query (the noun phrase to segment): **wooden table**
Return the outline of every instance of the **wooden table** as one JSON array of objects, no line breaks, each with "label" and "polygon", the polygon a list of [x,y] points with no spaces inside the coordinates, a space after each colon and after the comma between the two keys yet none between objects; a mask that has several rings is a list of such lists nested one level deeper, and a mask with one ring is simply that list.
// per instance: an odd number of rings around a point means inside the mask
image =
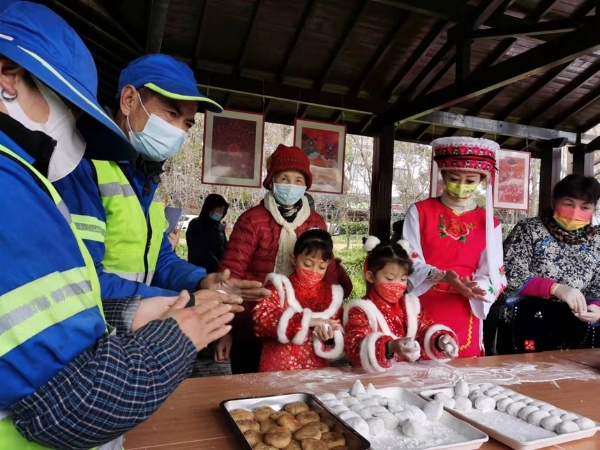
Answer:
[{"label": "wooden table", "polygon": [[572,361],[587,365],[596,369],[600,370],[600,349],[591,349],[584,352],[576,350],[567,350],[548,352],[546,353],[562,358]]},{"label": "wooden table", "polygon": [[[333,368],[324,370],[285,372],[187,379],[150,419],[127,435],[125,445],[127,450],[236,450],[240,448],[219,408],[219,403],[227,399],[298,392],[321,393],[348,389],[358,378],[364,383],[372,382],[376,387],[399,386],[415,390],[452,384],[462,376],[470,382],[488,381],[506,385],[521,393],[550,403],[560,408],[575,412],[600,422],[600,371],[576,360],[594,361],[598,356],[598,350],[569,351],[466,359],[457,360],[445,365],[429,362],[397,364],[394,371],[383,374],[369,374],[353,368]],[[565,450],[585,450],[600,449],[600,432],[593,437],[555,447]],[[491,439],[480,448],[488,450],[509,448]]]}]

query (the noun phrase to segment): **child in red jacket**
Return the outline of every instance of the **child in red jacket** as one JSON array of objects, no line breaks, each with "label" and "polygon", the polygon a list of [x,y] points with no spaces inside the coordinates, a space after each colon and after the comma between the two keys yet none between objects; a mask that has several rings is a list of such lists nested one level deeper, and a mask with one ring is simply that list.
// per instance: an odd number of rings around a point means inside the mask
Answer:
[{"label": "child in red jacket", "polygon": [[419,298],[411,294],[405,294],[409,274],[412,268],[412,262],[408,255],[409,249],[407,241],[400,241],[395,244],[381,244],[377,238],[369,237],[365,244],[365,250],[370,251],[365,262],[365,276],[367,283],[367,294],[363,300],[352,300],[346,305],[343,320],[345,332],[345,347],[352,365],[376,372],[384,372],[398,361],[416,361],[421,357],[443,361],[458,357],[458,347],[456,334],[444,325],[434,324],[421,310]]},{"label": "child in red jacket", "polygon": [[261,372],[329,367],[332,361],[343,356],[344,341],[339,319],[342,312],[343,290],[339,285],[331,285],[322,281],[324,275],[333,259],[333,243],[330,234],[320,229],[312,229],[303,233],[296,242],[291,260],[294,267],[293,273],[289,277],[273,273],[267,276],[265,285],[273,293],[257,305],[252,312],[254,331],[257,337],[265,337],[259,370]]}]

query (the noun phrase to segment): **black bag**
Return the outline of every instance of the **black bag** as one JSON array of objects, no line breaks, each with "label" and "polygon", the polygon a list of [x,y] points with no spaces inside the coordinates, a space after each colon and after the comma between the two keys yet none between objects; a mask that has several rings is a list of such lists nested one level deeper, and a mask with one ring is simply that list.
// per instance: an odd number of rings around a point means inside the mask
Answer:
[{"label": "black bag", "polygon": [[576,317],[566,303],[541,298],[532,297],[521,300],[514,306],[513,343],[517,353],[548,351],[566,349],[588,348],[591,335],[589,325]]}]

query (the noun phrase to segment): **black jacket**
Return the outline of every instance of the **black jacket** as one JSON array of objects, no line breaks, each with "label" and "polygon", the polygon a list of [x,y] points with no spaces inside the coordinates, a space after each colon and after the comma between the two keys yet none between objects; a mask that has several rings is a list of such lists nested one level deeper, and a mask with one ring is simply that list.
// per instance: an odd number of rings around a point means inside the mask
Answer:
[{"label": "black jacket", "polygon": [[192,220],[189,225],[186,233],[186,237],[188,248],[188,262],[197,266],[205,268],[207,274],[213,273],[218,271],[219,263],[221,259],[227,243],[227,239],[223,225],[209,217],[199,217]]}]

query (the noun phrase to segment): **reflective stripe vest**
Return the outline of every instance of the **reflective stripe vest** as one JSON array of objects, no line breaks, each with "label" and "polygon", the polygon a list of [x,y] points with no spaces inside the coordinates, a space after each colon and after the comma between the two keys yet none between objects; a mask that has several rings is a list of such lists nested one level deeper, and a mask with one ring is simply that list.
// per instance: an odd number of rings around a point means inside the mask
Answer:
[{"label": "reflective stripe vest", "polygon": [[[104,320],[100,298],[100,287],[94,264],[85,246],[79,237],[70,217],[68,209],[51,183],[18,154],[0,144],[0,153],[19,165],[34,178],[39,186],[51,197],[61,214],[68,223],[75,238],[85,265],[66,270],[53,272],[36,280],[27,282],[8,292],[0,292],[0,300],[2,307],[0,314],[0,357],[4,357],[27,341],[33,339],[38,334],[84,311],[97,307],[102,321]],[[15,428],[11,419],[7,417],[0,421],[0,449],[38,450],[47,448],[29,441],[22,437]],[[37,361],[37,371],[42,370],[43,364]],[[43,356],[41,348],[39,354]]]},{"label": "reflective stripe vest", "polygon": [[127,280],[151,284],[156,267],[165,229],[165,217],[163,204],[158,194],[154,196],[146,217],[139,199],[126,176],[116,162],[100,161],[93,162],[97,175],[98,187],[106,214],[105,253],[102,263],[106,272],[114,273]]}]

